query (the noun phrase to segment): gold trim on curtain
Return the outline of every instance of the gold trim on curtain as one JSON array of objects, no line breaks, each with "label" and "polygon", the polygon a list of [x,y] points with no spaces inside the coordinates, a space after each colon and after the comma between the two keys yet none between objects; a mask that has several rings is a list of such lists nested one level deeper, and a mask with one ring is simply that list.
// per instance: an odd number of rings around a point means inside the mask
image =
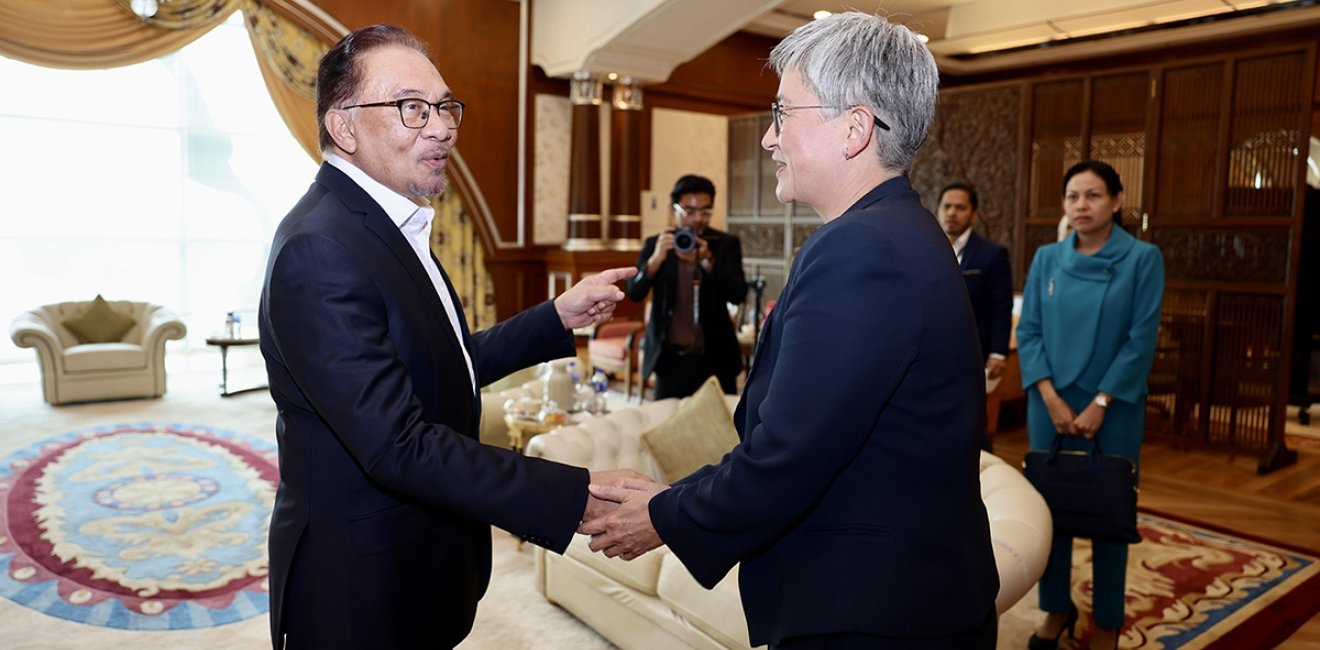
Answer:
[{"label": "gold trim on curtain", "polygon": [[268,8],[257,0],[245,0],[243,8],[246,28],[257,56],[258,64],[269,93],[279,113],[295,138],[306,152],[316,161],[321,161],[315,99],[316,77],[319,60],[332,45],[281,14]]},{"label": "gold trim on curtain", "polygon": [[135,64],[168,54],[194,41],[224,20],[237,6],[239,0],[208,0],[204,3],[213,9],[194,16],[197,22],[185,29],[170,29],[147,24],[113,0],[5,0],[0,6],[0,54],[42,66],[69,69],[100,69]]},{"label": "gold trim on curtain", "polygon": [[474,331],[496,324],[493,280],[486,268],[483,248],[469,212],[452,183],[450,188],[443,196],[430,201],[436,212],[433,220],[430,247],[446,271],[459,297],[470,328]]}]

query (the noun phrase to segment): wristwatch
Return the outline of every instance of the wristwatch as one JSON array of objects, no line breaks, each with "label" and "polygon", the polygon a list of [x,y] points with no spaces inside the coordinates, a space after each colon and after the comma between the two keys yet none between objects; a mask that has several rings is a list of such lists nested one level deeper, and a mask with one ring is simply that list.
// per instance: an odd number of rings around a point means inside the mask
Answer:
[{"label": "wristwatch", "polygon": [[1109,398],[1102,394],[1098,394],[1093,401],[1094,404],[1103,409],[1106,409],[1109,405],[1110,401]]}]

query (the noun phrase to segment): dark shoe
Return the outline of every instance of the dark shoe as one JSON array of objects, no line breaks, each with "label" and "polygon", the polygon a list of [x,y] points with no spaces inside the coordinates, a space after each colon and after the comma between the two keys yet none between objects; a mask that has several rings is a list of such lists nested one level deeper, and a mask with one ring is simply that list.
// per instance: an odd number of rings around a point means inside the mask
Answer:
[{"label": "dark shoe", "polygon": [[1079,612],[1075,605],[1070,605],[1064,623],[1060,628],[1057,634],[1052,638],[1042,637],[1033,633],[1028,642],[1028,650],[1052,650],[1057,649],[1059,641],[1062,637],[1065,631],[1068,633],[1069,638],[1075,638],[1075,627],[1079,617]]}]

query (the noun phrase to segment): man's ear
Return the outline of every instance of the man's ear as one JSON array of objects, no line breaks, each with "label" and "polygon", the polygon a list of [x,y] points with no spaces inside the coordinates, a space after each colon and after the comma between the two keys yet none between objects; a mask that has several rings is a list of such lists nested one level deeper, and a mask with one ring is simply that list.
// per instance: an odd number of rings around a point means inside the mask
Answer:
[{"label": "man's ear", "polygon": [[353,122],[349,119],[343,111],[336,109],[332,109],[326,113],[325,121],[327,130],[336,146],[348,154],[354,154],[357,148]]}]

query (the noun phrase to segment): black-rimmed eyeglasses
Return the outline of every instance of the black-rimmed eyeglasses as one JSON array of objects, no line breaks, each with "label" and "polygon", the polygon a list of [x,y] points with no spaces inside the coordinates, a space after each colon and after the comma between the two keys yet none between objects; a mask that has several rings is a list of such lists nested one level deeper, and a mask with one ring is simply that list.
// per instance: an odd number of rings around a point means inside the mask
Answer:
[{"label": "black-rimmed eyeglasses", "polygon": [[382,102],[365,103],[342,107],[346,109],[365,107],[393,107],[397,108],[403,125],[408,128],[417,129],[425,127],[428,123],[433,106],[442,117],[449,128],[454,129],[458,128],[462,122],[465,104],[456,100],[448,100],[435,103],[431,103],[419,98],[406,98],[398,100]]},{"label": "black-rimmed eyeglasses", "polygon": [[[821,105],[799,106],[787,106],[777,102],[771,103],[772,120],[776,135],[780,134],[785,113],[793,110],[804,109],[823,109],[846,110],[854,107],[852,106],[835,106]],[[886,131],[891,130],[890,126],[872,113],[873,121],[877,127]]]}]

